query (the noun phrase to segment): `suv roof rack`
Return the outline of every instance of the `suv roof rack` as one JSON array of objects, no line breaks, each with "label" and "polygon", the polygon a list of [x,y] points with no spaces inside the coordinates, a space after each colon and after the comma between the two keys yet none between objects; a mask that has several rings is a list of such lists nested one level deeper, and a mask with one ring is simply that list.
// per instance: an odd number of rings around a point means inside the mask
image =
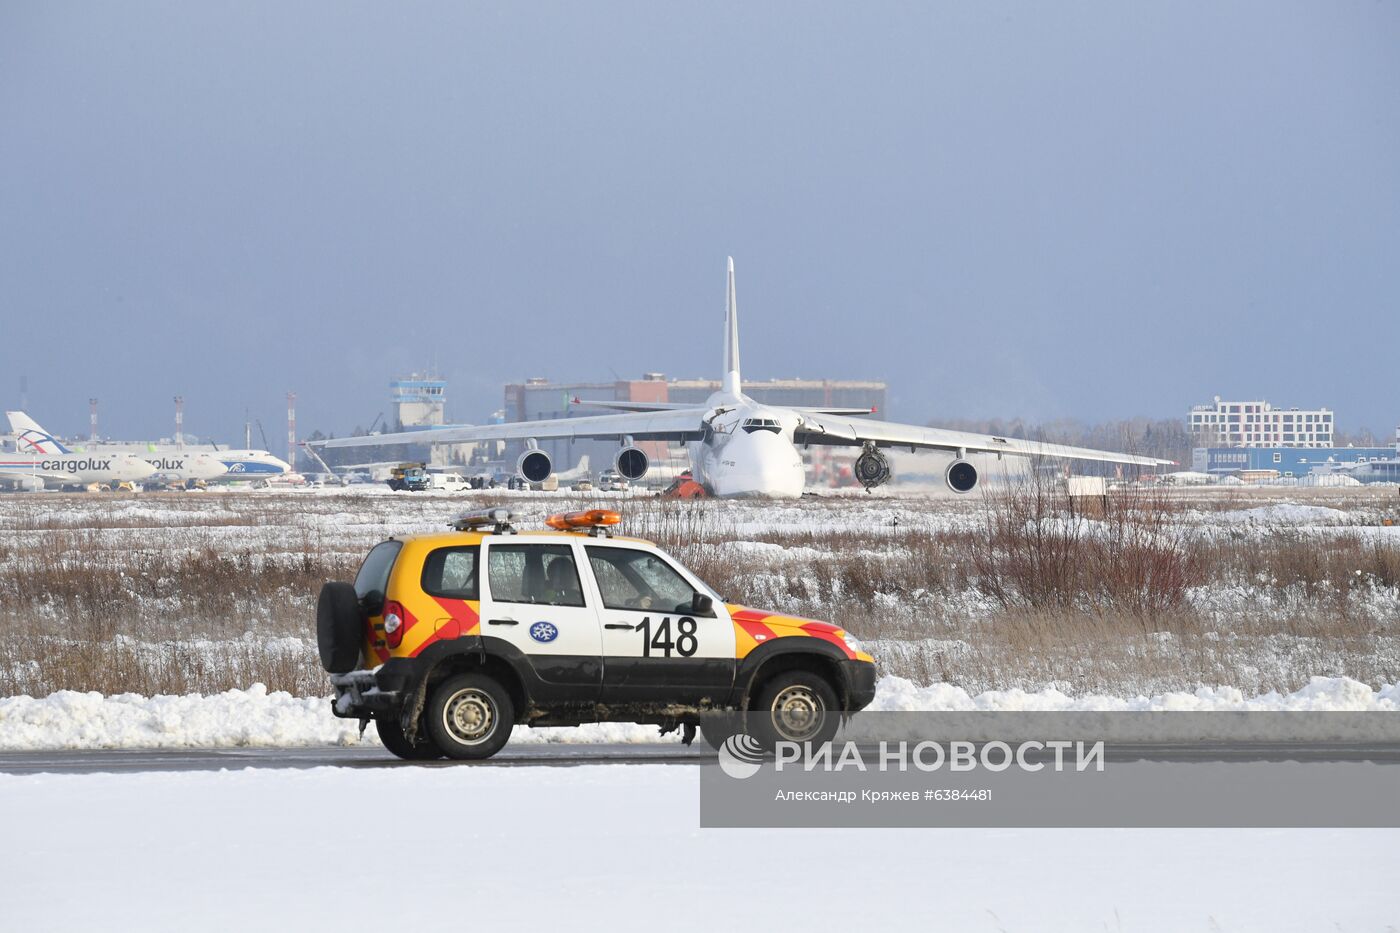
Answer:
[{"label": "suv roof rack", "polygon": [[465,512],[461,513],[450,523],[450,527],[462,532],[483,530],[490,526],[488,533],[503,534],[513,534],[515,530],[511,523],[513,516],[509,509],[499,507]]}]

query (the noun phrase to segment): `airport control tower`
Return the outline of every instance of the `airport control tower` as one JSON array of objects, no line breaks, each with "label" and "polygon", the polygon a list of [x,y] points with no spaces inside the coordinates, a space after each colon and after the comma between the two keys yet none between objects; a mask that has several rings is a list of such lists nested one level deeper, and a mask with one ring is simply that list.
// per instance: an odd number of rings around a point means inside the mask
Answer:
[{"label": "airport control tower", "polygon": [[415,374],[391,381],[390,386],[396,421],[405,428],[441,425],[445,423],[444,409],[446,380],[433,376]]}]

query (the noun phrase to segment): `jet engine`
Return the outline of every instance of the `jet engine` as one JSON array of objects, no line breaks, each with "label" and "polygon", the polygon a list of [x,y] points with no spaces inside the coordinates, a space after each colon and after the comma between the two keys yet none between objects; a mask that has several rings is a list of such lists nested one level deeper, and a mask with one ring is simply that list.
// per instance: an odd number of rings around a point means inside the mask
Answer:
[{"label": "jet engine", "polygon": [[891,477],[891,469],[887,458],[879,449],[872,445],[866,447],[856,460],[853,467],[853,472],[855,477],[867,491],[872,488],[888,482]]},{"label": "jet engine", "polygon": [[972,491],[977,485],[979,478],[978,471],[971,462],[961,459],[955,459],[947,468],[945,472],[945,481],[951,490],[960,494]]},{"label": "jet engine", "polygon": [[639,480],[646,474],[649,468],[649,458],[642,450],[634,446],[625,446],[618,451],[614,463],[616,471],[629,481]]},{"label": "jet engine", "polygon": [[527,449],[520,457],[517,462],[517,473],[526,480],[532,483],[542,482],[553,473],[551,457],[541,449]]}]

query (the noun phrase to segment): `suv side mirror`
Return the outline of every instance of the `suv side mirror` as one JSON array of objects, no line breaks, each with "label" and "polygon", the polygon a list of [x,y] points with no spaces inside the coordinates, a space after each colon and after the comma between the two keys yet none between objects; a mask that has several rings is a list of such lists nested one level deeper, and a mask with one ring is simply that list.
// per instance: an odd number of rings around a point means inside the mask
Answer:
[{"label": "suv side mirror", "polygon": [[713,598],[706,594],[697,592],[693,596],[691,608],[691,614],[697,616],[713,616]]},{"label": "suv side mirror", "polygon": [[382,612],[385,602],[385,595],[382,591],[376,590],[371,590],[362,597],[359,601],[361,607],[368,616],[373,616],[378,615]]}]

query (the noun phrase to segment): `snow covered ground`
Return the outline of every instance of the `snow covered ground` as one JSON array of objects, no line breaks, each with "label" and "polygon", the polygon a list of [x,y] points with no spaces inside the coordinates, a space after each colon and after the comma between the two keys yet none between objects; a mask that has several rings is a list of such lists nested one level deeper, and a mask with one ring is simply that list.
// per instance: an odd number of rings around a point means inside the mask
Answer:
[{"label": "snow covered ground", "polygon": [[328,930],[762,930],[947,930],[962,933],[1120,931],[1127,933],[1289,933],[1393,931],[1400,913],[1394,882],[1400,833],[1390,830],[1035,830],[699,830],[697,768],[613,765],[564,768],[324,769],[1,777],[0,929],[20,931],[117,930],[169,931]]},{"label": "snow covered ground", "polygon": [[[334,718],[327,699],[295,697],[257,685],[247,690],[234,690],[211,696],[190,695],[145,697],[132,694],[113,696],[65,691],[40,699],[21,697],[0,698],[0,751],[85,748],[278,747],[357,744],[378,741],[372,723],[362,739],[356,721]],[[1236,689],[1211,689],[1132,697],[1093,695],[1072,697],[1052,689],[1037,691],[991,691],[976,695],[949,684],[922,686],[888,675],[880,681],[872,710],[891,711],[1266,711],[1400,711],[1400,687],[1388,685],[1378,690],[1347,678],[1319,678],[1296,692],[1246,697]],[[572,728],[516,729],[511,742],[658,742],[657,727],[612,722]]]},{"label": "snow covered ground", "polygon": [[[995,830],[699,830],[697,768],[685,766],[342,768],[0,777],[0,930],[329,930],[334,929],[798,930],[1117,931],[1391,931],[1400,921],[1393,885],[1400,834],[1391,830]],[[471,498],[398,495],[369,488],[349,497],[337,491],[140,497],[22,496],[0,498],[0,624],[34,634],[0,645],[0,676],[37,694],[61,651],[81,675],[115,657],[135,679],[234,672],[238,690],[160,696],[74,692],[0,697],[0,749],[297,746],[375,742],[375,735],[330,715],[308,628],[315,584],[348,566],[381,537],[436,529]],[[900,578],[922,538],[982,529],[975,502],[882,493],[785,504],[715,504],[678,518],[701,542],[686,558],[745,568],[752,592],[790,610],[822,597],[905,621],[871,640],[890,663],[930,676],[882,678],[875,708],[893,710],[1335,709],[1400,711],[1394,628],[1400,588],[1373,571],[1344,597],[1322,582],[1241,578],[1203,582],[1189,596],[1205,634],[1139,631],[1124,651],[1096,640],[1092,656],[1061,631],[993,653],[988,646],[1008,620],[954,572],[946,588],[916,590]],[[1383,549],[1397,546],[1394,489],[1185,491],[1175,521],[1202,542],[1234,541],[1246,549],[1279,534],[1364,537]],[[892,566],[871,592],[852,595],[860,581],[833,575],[816,596],[793,584],[824,572],[827,536],[850,535],[848,563]],[[656,741],[654,727],[612,725],[519,731],[513,741]],[[245,674],[266,665],[266,644],[287,668],[304,655],[303,697],[250,684]],[[1160,664],[1208,643],[1226,646],[1221,676],[1193,682]],[[1342,649],[1295,621],[1319,609],[1340,614],[1349,626]],[[643,499],[622,499],[640,535],[678,530]],[[563,496],[501,496],[535,516],[582,503]],[[44,578],[54,589],[36,599],[29,581],[57,567],[72,571]],[[115,605],[113,626],[91,607]],[[1290,683],[1277,693],[1248,685]]]}]

